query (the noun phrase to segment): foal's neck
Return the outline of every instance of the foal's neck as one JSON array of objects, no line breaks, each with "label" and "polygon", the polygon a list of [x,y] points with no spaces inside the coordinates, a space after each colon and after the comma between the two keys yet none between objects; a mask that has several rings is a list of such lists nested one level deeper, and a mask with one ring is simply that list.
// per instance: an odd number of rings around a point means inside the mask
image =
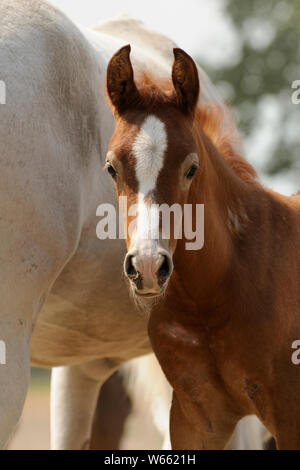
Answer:
[{"label": "foal's neck", "polygon": [[185,246],[185,240],[181,240],[175,253],[175,269],[180,283],[184,284],[185,291],[204,309],[212,310],[216,307],[228,301],[228,285],[234,264],[239,255],[239,244],[249,244],[247,228],[252,213],[257,209],[254,205],[260,206],[254,193],[263,193],[258,184],[246,182],[237,175],[207,137],[202,136],[199,149],[200,161],[199,173],[192,185],[188,202],[192,204],[204,204],[205,221],[204,226],[204,245],[202,249],[197,251],[186,251]]}]

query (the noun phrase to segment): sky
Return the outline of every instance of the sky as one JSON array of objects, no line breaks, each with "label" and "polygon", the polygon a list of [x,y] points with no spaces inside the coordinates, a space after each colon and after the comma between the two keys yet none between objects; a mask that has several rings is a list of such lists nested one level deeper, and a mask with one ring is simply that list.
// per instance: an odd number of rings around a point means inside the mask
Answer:
[{"label": "sky", "polygon": [[[149,1],[133,0],[47,0],[61,9],[72,19],[81,25],[90,26],[104,20],[124,13],[143,21],[149,27],[170,37],[182,48],[197,59],[200,64],[202,58],[207,63],[217,64],[221,66],[233,61],[239,54],[240,41],[235,32],[230,20],[223,12],[224,0],[153,0]],[[254,139],[244,139],[246,155],[250,162],[254,164],[265,184],[282,193],[291,194],[295,189],[290,179],[289,175],[270,178],[261,173],[263,160],[260,156],[272,151],[272,142],[276,125],[269,125],[271,121],[276,121],[276,116],[280,111],[274,102],[264,106],[259,127]]]}]

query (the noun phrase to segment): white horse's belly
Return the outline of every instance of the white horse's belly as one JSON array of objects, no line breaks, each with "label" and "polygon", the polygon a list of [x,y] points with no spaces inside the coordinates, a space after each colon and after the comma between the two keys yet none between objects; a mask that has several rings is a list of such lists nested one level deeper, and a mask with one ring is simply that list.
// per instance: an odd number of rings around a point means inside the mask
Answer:
[{"label": "white horse's belly", "polygon": [[[104,295],[104,302],[101,307],[86,311],[76,311],[52,295],[49,300],[49,307],[45,308],[37,325],[33,336],[31,348],[31,356],[32,364],[47,367],[80,363],[103,358],[114,359],[119,363],[136,356],[147,353],[151,350],[146,331],[146,321],[136,314],[132,314],[132,308],[126,300],[126,296],[120,296],[120,304],[116,302],[112,309]],[[124,307],[127,302],[127,308]]]},{"label": "white horse's belly", "polygon": [[104,242],[98,240],[94,243],[99,246],[99,251],[91,253],[92,258],[86,254],[84,247],[77,253],[56,282],[48,299],[39,317],[33,337],[31,351],[32,363],[44,366],[53,366],[79,363],[100,358],[113,358],[121,362],[132,357],[148,352],[150,348],[146,330],[147,318],[135,308],[129,296],[128,289],[122,278],[122,262],[125,249],[124,242],[115,240]]}]

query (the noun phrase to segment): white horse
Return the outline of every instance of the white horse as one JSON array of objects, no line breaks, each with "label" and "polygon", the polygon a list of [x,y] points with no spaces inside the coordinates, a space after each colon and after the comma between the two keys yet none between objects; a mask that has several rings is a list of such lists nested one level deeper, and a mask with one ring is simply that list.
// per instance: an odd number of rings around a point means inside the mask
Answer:
[{"label": "white horse", "polygon": [[[101,385],[125,361],[151,351],[146,330],[147,319],[134,308],[121,275],[126,246],[122,240],[99,240],[96,236],[96,207],[103,202],[117,205],[111,181],[102,170],[108,144],[114,128],[113,118],[105,100],[104,87],[107,62],[117,49],[129,41],[132,46],[132,57],[135,69],[154,69],[163,76],[169,77],[174,43],[166,37],[148,30],[140,22],[125,18],[104,23],[90,30],[78,27],[56,8],[41,0],[2,0],[0,7],[0,79],[6,88],[6,103],[0,105],[0,340],[5,342],[7,363],[0,366],[0,447],[4,446],[21,414],[29,381],[30,359],[37,366],[53,367],[51,407],[52,427],[52,447],[56,449],[81,449],[88,441],[96,402]],[[199,70],[202,86],[201,101],[218,100],[212,86],[203,71]]]}]

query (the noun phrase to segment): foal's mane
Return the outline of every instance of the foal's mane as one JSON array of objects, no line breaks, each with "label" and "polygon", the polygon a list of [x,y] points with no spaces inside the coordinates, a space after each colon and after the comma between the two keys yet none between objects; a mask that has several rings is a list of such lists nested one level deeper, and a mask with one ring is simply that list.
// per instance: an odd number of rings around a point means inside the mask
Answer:
[{"label": "foal's mane", "polygon": [[195,116],[195,124],[206,134],[234,172],[243,180],[249,182],[256,182],[257,174],[253,167],[239,154],[235,148],[235,146],[238,142],[237,130],[233,119],[229,110],[223,107],[218,103],[209,103],[197,108]]},{"label": "foal's mane", "polygon": [[[249,182],[255,182],[257,175],[253,167],[237,152],[235,144],[238,140],[236,127],[234,121],[228,109],[216,102],[202,105],[198,105],[194,118],[194,123],[211,141],[235,173],[243,180]],[[141,106],[150,111],[155,111],[161,104],[174,105],[173,94],[173,87],[170,80],[159,78],[152,76],[149,73],[141,72],[138,77],[137,83],[141,99]]]}]

